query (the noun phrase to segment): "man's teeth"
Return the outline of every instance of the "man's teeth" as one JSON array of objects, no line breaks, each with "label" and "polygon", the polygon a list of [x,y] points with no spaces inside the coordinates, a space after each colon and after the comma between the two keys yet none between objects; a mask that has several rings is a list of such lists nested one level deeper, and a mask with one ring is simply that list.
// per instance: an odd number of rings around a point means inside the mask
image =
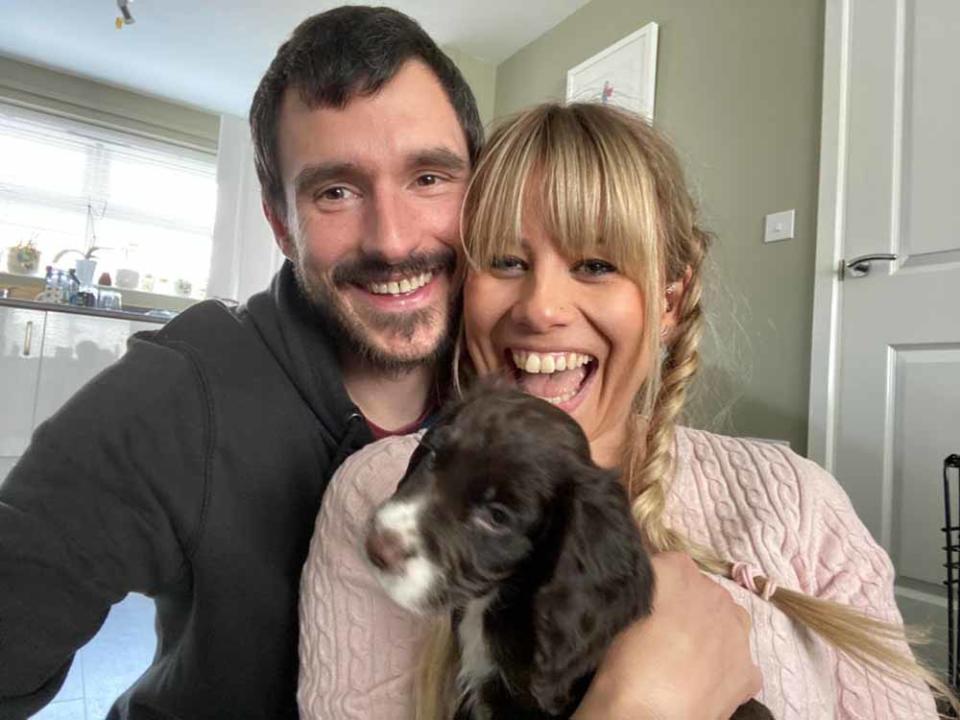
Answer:
[{"label": "man's teeth", "polygon": [[386,295],[398,295],[410,293],[426,285],[432,280],[433,272],[426,272],[419,275],[408,278],[382,283],[371,283],[366,286],[366,289],[373,294]]},{"label": "man's teeth", "polygon": [[573,352],[567,353],[538,353],[526,351],[513,351],[512,355],[515,366],[528,373],[535,374],[549,374],[578,368],[589,363],[593,358],[588,355]]}]

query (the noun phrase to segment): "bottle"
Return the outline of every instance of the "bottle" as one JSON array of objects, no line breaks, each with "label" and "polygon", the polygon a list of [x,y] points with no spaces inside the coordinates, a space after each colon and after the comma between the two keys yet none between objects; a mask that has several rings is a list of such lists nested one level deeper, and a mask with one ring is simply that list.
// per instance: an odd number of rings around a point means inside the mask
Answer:
[{"label": "bottle", "polygon": [[62,303],[66,302],[66,297],[65,280],[62,269],[57,271],[54,287],[54,291],[55,301],[58,303]]},{"label": "bottle", "polygon": [[46,265],[46,272],[44,282],[44,291],[49,291],[53,289],[54,280],[53,273],[53,269],[52,265]]},{"label": "bottle", "polygon": [[76,275],[75,269],[70,269],[68,272],[67,285],[67,302],[72,305],[77,305],[80,297],[80,283],[79,279]]}]

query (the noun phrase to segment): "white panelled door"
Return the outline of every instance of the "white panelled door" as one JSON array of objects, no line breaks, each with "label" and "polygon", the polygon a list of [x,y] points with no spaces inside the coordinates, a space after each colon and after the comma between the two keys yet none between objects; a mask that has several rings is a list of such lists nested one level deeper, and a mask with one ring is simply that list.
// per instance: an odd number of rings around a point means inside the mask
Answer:
[{"label": "white panelled door", "polygon": [[[849,494],[861,518],[893,557],[902,594],[938,606],[943,603],[942,464],[947,454],[960,452],[960,41],[960,0],[827,0],[817,291],[811,385],[811,456],[832,471]],[[897,259],[872,261],[868,274],[837,280],[839,260],[874,254],[894,254]]]}]

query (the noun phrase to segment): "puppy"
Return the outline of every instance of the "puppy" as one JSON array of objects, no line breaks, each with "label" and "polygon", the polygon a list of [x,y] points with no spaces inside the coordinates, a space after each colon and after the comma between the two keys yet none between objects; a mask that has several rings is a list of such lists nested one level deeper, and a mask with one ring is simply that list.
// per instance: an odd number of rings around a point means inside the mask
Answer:
[{"label": "puppy", "polygon": [[[459,653],[458,688],[460,698],[455,720],[568,718],[573,714],[610,642],[621,629],[651,611],[654,583],[651,566],[618,473],[594,465],[588,442],[578,424],[563,411],[541,400],[511,389],[485,385],[446,410],[421,441],[395,494],[374,513],[366,541],[366,551],[379,581],[394,601],[416,613],[452,611]],[[770,718],[764,707],[752,701],[737,712],[736,718]]]}]

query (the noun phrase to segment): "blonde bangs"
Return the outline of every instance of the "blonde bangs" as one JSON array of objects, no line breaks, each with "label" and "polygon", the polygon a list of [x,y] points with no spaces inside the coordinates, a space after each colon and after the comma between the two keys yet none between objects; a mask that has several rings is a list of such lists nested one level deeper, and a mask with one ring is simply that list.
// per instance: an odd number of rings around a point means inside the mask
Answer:
[{"label": "blonde bangs", "polygon": [[636,155],[635,118],[609,113],[609,107],[598,113],[590,104],[564,107],[542,106],[506,122],[493,134],[481,158],[465,199],[462,229],[466,256],[475,268],[488,268],[493,259],[519,247],[523,207],[536,206],[545,230],[563,255],[572,259],[600,257],[614,264],[620,271],[644,289],[656,278],[649,273],[659,266],[657,248],[661,224],[651,174]]}]

